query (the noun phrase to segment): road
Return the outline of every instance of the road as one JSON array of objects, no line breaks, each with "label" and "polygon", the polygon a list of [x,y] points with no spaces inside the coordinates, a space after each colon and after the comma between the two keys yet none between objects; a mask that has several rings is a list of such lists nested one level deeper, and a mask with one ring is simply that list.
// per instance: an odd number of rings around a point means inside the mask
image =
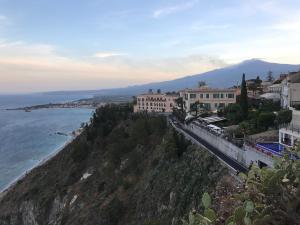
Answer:
[{"label": "road", "polygon": [[238,172],[244,172],[244,173],[248,171],[248,168],[238,162],[225,154],[214,147],[209,143],[200,137],[196,135],[192,132],[186,129],[178,122],[176,121],[174,124],[174,119],[173,121],[170,117],[170,121],[173,127],[178,131],[179,131],[185,135],[188,139],[192,138],[197,144],[202,146],[204,147],[213,154],[226,165],[232,169]]}]

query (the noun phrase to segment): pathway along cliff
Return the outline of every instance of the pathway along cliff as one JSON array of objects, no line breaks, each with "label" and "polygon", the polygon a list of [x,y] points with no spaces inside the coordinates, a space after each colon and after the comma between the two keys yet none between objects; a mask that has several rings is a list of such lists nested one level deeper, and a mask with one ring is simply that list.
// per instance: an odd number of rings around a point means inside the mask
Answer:
[{"label": "pathway along cliff", "polygon": [[[201,209],[201,197],[203,192],[207,191],[215,195],[219,193],[218,186],[222,187],[222,195],[228,197],[234,184],[228,174],[227,169],[220,164],[217,159],[205,151],[193,145],[167,125],[166,118],[161,116],[151,116],[144,114],[132,114],[130,105],[107,105],[96,110],[91,122],[77,138],[51,160],[30,172],[25,178],[21,180],[0,199],[0,225],[128,225],[155,225],[182,224],[181,219],[192,209]],[[222,207],[229,211],[230,207]],[[225,185],[219,183],[225,181]]]}]

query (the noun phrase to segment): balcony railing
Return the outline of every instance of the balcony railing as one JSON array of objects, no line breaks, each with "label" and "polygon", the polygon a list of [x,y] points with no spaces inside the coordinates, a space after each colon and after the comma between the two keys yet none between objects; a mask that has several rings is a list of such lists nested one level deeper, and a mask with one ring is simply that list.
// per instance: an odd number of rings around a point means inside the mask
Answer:
[{"label": "balcony railing", "polygon": [[298,125],[296,125],[292,123],[287,123],[289,124],[284,124],[280,125],[280,127],[278,128],[287,130],[298,133],[299,135],[300,133],[300,126]]}]

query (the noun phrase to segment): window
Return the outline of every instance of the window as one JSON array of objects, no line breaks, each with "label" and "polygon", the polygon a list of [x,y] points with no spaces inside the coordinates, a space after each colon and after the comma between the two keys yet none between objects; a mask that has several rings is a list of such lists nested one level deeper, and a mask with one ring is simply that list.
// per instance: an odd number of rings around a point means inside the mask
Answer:
[{"label": "window", "polygon": [[200,94],[200,98],[203,99],[203,94]]},{"label": "window", "polygon": [[222,92],[220,95],[220,98],[224,98],[224,94]]},{"label": "window", "polygon": [[234,94],[233,93],[229,93],[228,96],[228,98],[234,98]]},{"label": "window", "polygon": [[223,103],[219,103],[219,108],[224,108],[225,106],[225,104]]},{"label": "window", "polygon": [[208,99],[209,98],[209,94],[206,94],[206,98]]},{"label": "window", "polygon": [[210,103],[204,103],[204,108],[208,110],[210,110],[211,106]]},{"label": "window", "polygon": [[188,94],[185,94],[185,100],[188,100]]},{"label": "window", "polygon": [[192,99],[196,98],[196,94],[190,94],[190,98]]},{"label": "window", "polygon": [[218,108],[218,103],[215,103],[215,108]]},{"label": "window", "polygon": [[213,98],[219,98],[219,94],[213,94]]}]

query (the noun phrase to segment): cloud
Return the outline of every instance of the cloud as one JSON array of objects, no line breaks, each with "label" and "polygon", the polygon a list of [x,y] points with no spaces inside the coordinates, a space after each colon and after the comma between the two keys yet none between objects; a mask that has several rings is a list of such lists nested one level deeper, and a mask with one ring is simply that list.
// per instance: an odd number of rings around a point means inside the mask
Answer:
[{"label": "cloud", "polygon": [[0,29],[3,28],[7,27],[5,26],[11,25],[11,21],[4,15],[0,14]]},{"label": "cloud", "polygon": [[193,25],[189,28],[193,31],[199,31],[216,30],[224,30],[229,28],[232,27],[232,24],[207,24],[201,23],[197,23]]},{"label": "cloud", "polygon": [[106,58],[120,56],[124,56],[128,54],[116,52],[98,52],[93,55],[93,56],[97,58]]},{"label": "cloud", "polygon": [[0,21],[4,21],[7,20],[7,17],[3,15],[0,15]]},{"label": "cloud", "polygon": [[158,9],[153,12],[153,16],[154,18],[158,18],[164,16],[179,12],[192,8],[197,2],[198,4],[198,0],[193,0],[195,1],[189,1],[184,3],[171,6],[163,8]]},{"label": "cloud", "polygon": [[[275,23],[268,27],[266,28],[268,29],[282,31],[295,31],[299,32],[300,30],[300,17],[298,16],[288,16],[288,18],[282,19],[279,22]],[[295,14],[298,15],[299,15],[299,12]]]},{"label": "cloud", "polygon": [[192,55],[183,57],[163,58],[150,58],[138,59],[130,57],[108,58],[105,60],[93,60],[93,58],[86,58],[76,59],[59,55],[55,46],[42,44],[30,44],[23,42],[0,42],[0,88],[1,92],[29,92],[36,91],[94,89],[117,87],[124,87],[129,85],[140,84],[149,82],[166,80],[178,78],[190,74],[196,74],[224,66],[224,62],[214,57],[197,55]]}]

